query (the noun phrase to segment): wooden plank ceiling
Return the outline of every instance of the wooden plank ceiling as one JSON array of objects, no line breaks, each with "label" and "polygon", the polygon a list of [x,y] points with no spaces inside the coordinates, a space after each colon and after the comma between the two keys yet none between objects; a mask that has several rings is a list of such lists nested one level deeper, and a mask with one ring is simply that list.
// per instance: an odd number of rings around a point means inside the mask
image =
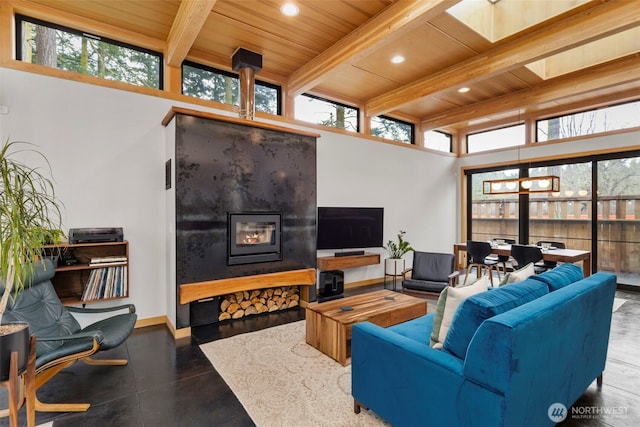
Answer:
[{"label": "wooden plank ceiling", "polygon": [[[424,129],[456,130],[474,126],[507,123],[525,114],[637,99],[640,95],[640,9],[636,0],[484,0],[294,0],[300,10],[299,16],[287,17],[280,13],[282,0],[30,0],[22,3],[43,6],[90,22],[95,21],[161,41],[166,47],[164,54],[168,64],[176,66],[187,59],[230,71],[232,53],[240,47],[263,54],[263,68],[255,77],[282,86],[286,96],[294,96],[306,92],[361,106],[368,116],[385,114],[420,122]],[[402,54],[406,61],[392,65],[390,58]],[[468,93],[458,93],[460,87],[469,87]]]}]

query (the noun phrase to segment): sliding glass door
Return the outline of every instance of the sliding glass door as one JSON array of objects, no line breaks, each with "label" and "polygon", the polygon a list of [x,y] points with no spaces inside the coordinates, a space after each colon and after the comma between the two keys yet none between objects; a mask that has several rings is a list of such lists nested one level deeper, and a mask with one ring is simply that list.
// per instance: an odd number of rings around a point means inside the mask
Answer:
[{"label": "sliding glass door", "polygon": [[[640,290],[640,152],[635,151],[631,153],[619,153],[569,160],[542,162],[516,169],[468,171],[468,199],[467,238],[486,241],[498,238],[508,238],[531,244],[543,241],[561,242],[569,249],[588,250],[592,252],[592,271],[608,271],[617,274],[619,284],[637,286]],[[555,175],[560,177],[560,192],[496,195],[484,195],[482,189],[484,180],[512,178],[520,176],[533,177]]]},{"label": "sliding glass door", "polygon": [[592,171],[591,162],[586,162],[533,168],[529,168],[529,176],[557,175],[560,179],[560,192],[530,194],[529,199],[529,234],[528,243],[535,244],[541,241],[550,241],[564,244],[566,248],[584,250],[591,250],[592,233],[591,212],[591,191]]},{"label": "sliding glass door", "polygon": [[473,174],[471,189],[471,206],[470,213],[472,222],[470,240],[487,241],[498,238],[509,239],[517,239],[518,233],[519,203],[518,195],[483,195],[483,181],[497,179],[517,178],[519,173],[517,169],[506,170]]},{"label": "sliding glass door", "polygon": [[640,286],[640,157],[627,158],[597,161],[597,236],[597,270],[613,272],[618,276],[618,283]]}]

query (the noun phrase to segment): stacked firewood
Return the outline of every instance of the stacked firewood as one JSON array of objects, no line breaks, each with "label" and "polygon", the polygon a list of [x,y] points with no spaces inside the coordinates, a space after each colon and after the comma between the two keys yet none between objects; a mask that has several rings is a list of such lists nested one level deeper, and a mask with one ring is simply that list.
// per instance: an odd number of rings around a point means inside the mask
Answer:
[{"label": "stacked firewood", "polygon": [[280,287],[254,290],[250,291],[237,292],[230,294],[221,297],[219,320],[237,319],[254,314],[277,311],[297,306],[299,305],[299,288],[295,286]]}]

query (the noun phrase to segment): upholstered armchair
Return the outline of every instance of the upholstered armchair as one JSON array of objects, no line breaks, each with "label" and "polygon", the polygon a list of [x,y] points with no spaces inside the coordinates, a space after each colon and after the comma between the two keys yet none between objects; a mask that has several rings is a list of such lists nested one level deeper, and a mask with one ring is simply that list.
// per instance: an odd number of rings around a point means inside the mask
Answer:
[{"label": "upholstered armchair", "polygon": [[[51,281],[55,273],[54,265],[47,259],[35,266],[33,275],[27,281],[24,292],[11,301],[2,319],[9,322],[20,321],[29,323],[30,334],[37,338],[35,370],[35,382],[36,390],[62,370],[80,359],[88,364],[113,365],[126,365],[128,360],[96,360],[89,357],[100,351],[114,348],[123,343],[133,330],[137,318],[134,306],[130,304],[107,308],[90,309],[64,306],[58,297]],[[36,397],[35,410],[42,412],[55,412],[86,411],[90,404],[70,404],[42,403]],[[120,311],[83,328],[71,314],[72,312],[90,314],[101,314]],[[0,282],[0,291],[4,288]]]},{"label": "upholstered armchair", "polygon": [[438,299],[440,292],[448,286],[456,286],[458,282],[458,277],[459,273],[455,270],[453,254],[424,252],[414,251],[413,256],[413,264],[412,268],[405,270],[402,285],[402,293],[423,298]]}]

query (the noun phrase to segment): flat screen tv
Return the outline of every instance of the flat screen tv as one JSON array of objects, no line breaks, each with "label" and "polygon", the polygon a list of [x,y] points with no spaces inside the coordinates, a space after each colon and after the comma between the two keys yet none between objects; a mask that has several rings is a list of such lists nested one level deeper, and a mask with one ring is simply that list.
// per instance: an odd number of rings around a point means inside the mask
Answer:
[{"label": "flat screen tv", "polygon": [[383,247],[383,230],[384,208],[372,207],[318,207],[317,224],[317,249],[343,249]]}]

